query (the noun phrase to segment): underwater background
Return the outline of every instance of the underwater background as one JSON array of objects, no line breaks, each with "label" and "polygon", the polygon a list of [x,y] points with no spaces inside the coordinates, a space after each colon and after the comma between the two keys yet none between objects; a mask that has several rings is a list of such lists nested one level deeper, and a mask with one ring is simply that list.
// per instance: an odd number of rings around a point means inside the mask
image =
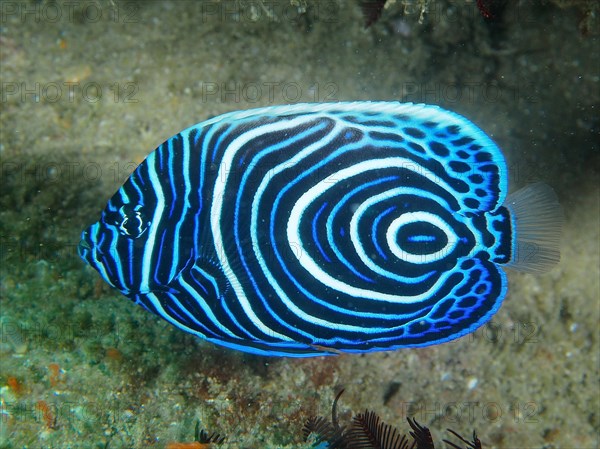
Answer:
[{"label": "underwater background", "polygon": [[[596,1],[445,1],[388,1],[380,14],[354,1],[159,1],[0,2],[0,313],[0,448],[161,448],[194,440],[194,426],[227,436],[222,448],[308,448],[301,429],[310,416],[329,416],[336,392],[346,389],[338,404],[339,421],[349,422],[353,415],[368,408],[404,432],[408,432],[407,416],[430,428],[437,447],[446,447],[447,427],[468,438],[475,428],[484,448],[597,448],[600,443],[599,290],[600,268],[600,112],[599,6]],[[509,271],[509,292],[500,311],[477,332],[443,345],[370,354],[293,359],[259,357],[217,347],[179,331],[109,288],[76,254],[81,231],[96,219],[108,200],[145,156],[174,133],[220,113],[282,103],[384,100],[436,104],[468,117],[494,139],[508,159],[510,192],[538,180],[553,186],[566,213],[559,265],[549,274],[537,276]]]}]

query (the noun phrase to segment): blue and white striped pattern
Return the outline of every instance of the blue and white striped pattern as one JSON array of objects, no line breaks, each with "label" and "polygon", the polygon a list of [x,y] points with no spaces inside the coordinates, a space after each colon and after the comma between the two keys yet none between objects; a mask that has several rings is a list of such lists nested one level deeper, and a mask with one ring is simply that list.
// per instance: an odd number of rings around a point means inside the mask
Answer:
[{"label": "blue and white striped pattern", "polygon": [[80,254],[105,280],[128,297],[181,329],[216,343],[252,353],[301,357],[339,352],[360,352],[437,344],[471,332],[491,318],[506,295],[506,277],[496,264],[510,263],[513,244],[510,211],[502,205],[506,196],[507,168],[499,148],[479,129],[463,117],[434,106],[379,102],[284,105],[229,113],[198,124],[172,137],[150,154],[109,202],[100,220],[83,233]]}]

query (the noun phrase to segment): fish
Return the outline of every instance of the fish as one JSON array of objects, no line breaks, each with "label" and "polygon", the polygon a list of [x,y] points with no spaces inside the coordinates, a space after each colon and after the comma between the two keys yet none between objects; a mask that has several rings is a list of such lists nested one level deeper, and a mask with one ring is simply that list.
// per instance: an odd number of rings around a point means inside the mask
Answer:
[{"label": "fish", "polygon": [[500,148],[479,128],[463,116],[434,105],[378,101],[278,105],[231,112],[208,119],[174,135],[149,154],[107,204],[98,221],[82,232],[78,253],[111,286],[138,305],[184,331],[224,347],[264,356],[303,357],[389,350],[441,344],[471,333],[491,319],[507,295],[506,267],[532,273],[546,273],[559,262],[562,211],[552,187],[537,182],[508,195],[508,167]]}]

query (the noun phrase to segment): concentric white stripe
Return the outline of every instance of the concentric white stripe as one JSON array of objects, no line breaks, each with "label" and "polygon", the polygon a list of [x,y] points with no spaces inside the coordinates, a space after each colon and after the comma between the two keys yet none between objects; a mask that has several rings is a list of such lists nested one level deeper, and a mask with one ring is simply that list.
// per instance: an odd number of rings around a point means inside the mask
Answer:
[{"label": "concentric white stripe", "polygon": [[[356,332],[375,334],[385,331],[390,331],[402,327],[402,325],[391,327],[366,327],[358,325],[347,325],[330,321],[310,314],[299,308],[295,301],[290,298],[271,274],[261,254],[257,252],[258,259],[264,274],[282,302],[296,317],[312,324],[328,328],[335,328],[341,331]],[[266,176],[261,182],[254,197],[252,208],[251,221],[252,240],[255,248],[259,248],[257,232],[258,214],[258,208],[262,195],[275,175],[286,169],[291,169],[311,153],[327,144],[328,140],[321,140],[308,147],[289,160],[277,166],[270,172],[272,176]],[[297,242],[302,246],[300,251],[292,251],[300,264],[305,267],[311,276],[322,282],[320,277],[323,272],[301,244],[302,240],[299,234],[299,222],[302,214],[310,201],[300,211],[296,210],[295,234],[290,237],[290,224],[293,220],[292,216],[298,203],[293,208],[287,227],[288,244],[292,250],[291,244]],[[419,296],[406,299],[392,295],[380,294],[380,297],[373,297],[372,291],[357,289],[349,294],[359,297],[363,296],[369,299],[377,299],[400,303],[412,303],[422,299],[428,299],[451,274],[443,273],[437,283],[427,292]],[[334,176],[330,176],[316,184],[324,189],[316,196],[311,196],[308,192],[303,194],[314,199],[329,188],[349,177],[342,169]],[[379,169],[390,166],[389,160],[381,160],[365,161],[369,165],[364,167],[364,171],[371,169]],[[415,162],[402,158],[388,158],[403,167],[415,167]],[[306,267],[305,260],[310,260],[313,264],[311,269]],[[437,179],[433,173],[427,171],[428,179]],[[330,136],[336,136],[336,128],[330,132]],[[325,273],[330,281],[335,279]],[[348,293],[343,289],[339,289],[343,292]],[[305,119],[310,120],[310,116]]]},{"label": "concentric white stripe", "polygon": [[[286,128],[295,129],[311,121],[314,117],[300,117],[286,122],[284,127],[282,122],[277,122],[255,128],[244,133],[232,141],[228,146],[222,158],[214,187],[210,218],[215,248],[225,248],[223,236],[221,230],[221,214],[225,207],[224,202],[225,194],[231,171],[228,167],[233,167],[233,161],[240,148],[253,138],[273,132],[280,132]],[[244,311],[253,324],[268,336],[288,341],[293,341],[292,339],[275,331],[260,320],[254,311],[239,280],[231,266],[225,251],[217,251],[219,261]],[[266,175],[262,183],[270,181],[276,173],[292,165],[301,158],[300,154],[306,154],[306,149],[291,159],[276,167]],[[259,246],[255,244],[258,240],[255,231],[257,210],[256,199],[260,197],[261,185],[258,189],[252,207],[251,229],[253,233],[252,238],[254,249]],[[267,277],[269,272],[261,254],[257,252],[256,256]],[[321,146],[312,145],[312,152]],[[328,136],[332,137],[336,134],[332,131]]]},{"label": "concentric white stripe", "polygon": [[[441,260],[453,251],[456,246],[459,239],[450,226],[438,216],[424,211],[403,213],[401,216],[392,221],[386,233],[386,240],[391,252],[398,258],[407,262],[415,264],[423,264],[435,262]],[[427,254],[414,254],[407,251],[398,246],[396,236],[401,227],[416,222],[425,222],[434,226],[441,230],[446,234],[447,240],[447,244],[441,249],[433,253]]]},{"label": "concentric white stripe", "polygon": [[[289,297],[271,273],[260,250],[259,240],[257,235],[258,225],[258,213],[260,200],[270,181],[278,174],[285,170],[291,169],[312,153],[321,149],[328,144],[335,138],[343,124],[338,124],[329,132],[328,136],[308,146],[293,157],[287,161],[276,166],[263,178],[257,190],[252,203],[251,224],[250,228],[252,237],[251,239],[256,250],[257,259],[265,276],[268,280],[270,285],[276,292],[279,298],[286,307],[299,318],[314,325],[330,328],[334,327],[341,331],[371,333],[378,333],[384,331],[388,331],[402,327],[401,325],[392,328],[384,327],[371,327],[367,329],[363,326],[358,325],[347,325],[336,322],[329,321],[307,313],[298,307],[294,301]],[[304,117],[302,121],[311,121],[314,117]],[[324,182],[333,182],[333,178],[327,177]],[[297,258],[300,257],[302,252],[293,252]],[[337,122],[337,118],[331,117],[331,119]]]},{"label": "concentric white stripe", "polygon": [[[415,296],[405,296],[374,291],[348,285],[323,270],[304,247],[300,234],[300,221],[305,211],[313,201],[337,184],[357,175],[361,175],[370,170],[379,170],[383,167],[387,168],[394,167],[411,170],[437,184],[447,191],[451,191],[450,187],[432,172],[424,167],[418,166],[413,160],[397,157],[363,161],[352,166],[338,171],[333,179],[329,178],[320,181],[304,193],[293,206],[287,225],[287,234],[288,242],[296,242],[300,244],[301,251],[294,254],[300,264],[317,280],[328,287],[351,296],[393,303],[401,303],[410,304],[429,299],[444,283],[449,274],[445,272],[427,291]],[[420,168],[418,172],[413,169]]]},{"label": "concentric white stripe", "polygon": [[[299,318],[312,324],[330,328],[334,327],[342,331],[370,333],[376,333],[393,330],[402,327],[402,324],[391,328],[385,327],[372,327],[368,329],[359,325],[346,325],[335,322],[328,321],[305,312],[296,305],[294,301],[290,299],[270,272],[263,256],[259,250],[257,230],[259,203],[263,193],[272,179],[284,170],[291,169],[309,155],[327,145],[338,133],[340,124],[332,129],[327,137],[307,147],[290,159],[276,166],[266,174],[258,188],[253,200],[250,226],[253,246],[256,250],[256,256],[264,275],[268,279],[270,286],[274,289],[285,306]],[[223,197],[226,186],[227,172],[224,168],[231,166],[235,154],[244,143],[260,134],[284,129],[281,123],[276,123],[258,128],[238,138],[230,144],[223,158],[223,162],[220,167],[218,179],[222,181],[217,183],[214,193],[214,200],[211,209],[211,225],[216,245],[223,245],[223,239],[220,229],[220,211],[223,206]],[[219,258],[224,270],[230,273],[228,277],[235,292],[242,306],[255,325],[259,323],[264,326],[252,311],[242,287],[231,269],[224,251],[219,251]],[[313,120],[312,115],[295,119],[287,123],[291,130]],[[294,341],[288,337],[276,335],[287,341]],[[333,182],[332,178],[327,178],[325,182]],[[257,326],[264,332],[266,327]],[[334,116],[331,120],[337,120]]]},{"label": "concentric white stripe", "polygon": [[[382,201],[397,197],[401,195],[408,195],[423,196],[423,190],[411,187],[398,187],[378,194],[371,197],[365,201],[357,208],[352,217],[350,223],[350,237],[356,252],[363,263],[372,271],[380,275],[406,283],[415,283],[428,278],[427,274],[417,277],[410,277],[399,275],[384,269],[376,264],[368,255],[361,244],[358,230],[360,218],[364,215],[369,208]],[[429,198],[449,210],[449,206],[447,202],[435,195],[429,194]],[[390,246],[390,250],[400,259],[410,262],[412,261],[397,255]]]},{"label": "concentric white stripe", "polygon": [[[230,167],[240,147],[253,138],[267,132],[284,130],[281,121],[251,130],[238,138],[227,147],[220,164],[211,207],[211,226],[216,248],[224,248],[224,243],[221,228],[221,218]],[[292,300],[286,296],[280,286],[267,269],[261,254],[256,254],[264,273],[284,304],[299,317],[313,324],[365,332],[365,328],[358,326],[341,326],[337,323],[328,322],[309,315],[300,310]],[[399,297],[394,295],[378,294],[374,296],[372,291],[357,289],[349,290],[342,282],[340,291],[355,296],[400,303],[411,303],[428,299],[450,277],[451,273],[443,272],[437,282],[425,293],[412,297]],[[260,321],[252,309],[240,283],[232,269],[225,253],[219,252],[219,260],[225,271],[229,273],[228,278],[245,312],[255,325],[268,335],[274,335],[271,329]],[[420,105],[389,105],[373,103],[372,107],[373,111],[396,113],[405,113],[417,117],[443,120],[444,111],[435,111],[432,115],[432,110]],[[250,113],[246,111],[224,115],[212,121],[205,122],[206,126],[218,122],[234,121],[257,115],[273,115],[294,114],[294,107],[276,107],[255,110]],[[306,198],[314,198],[320,194],[315,190],[305,196],[306,205],[296,204],[288,222],[287,229],[288,242],[301,242],[298,225],[301,216],[310,201]],[[335,285],[335,281],[320,269],[314,260],[307,256],[308,252],[302,246],[299,251],[292,251],[300,263],[317,279],[323,282],[319,277],[324,274],[328,285]],[[422,170],[419,174],[438,184],[448,192],[455,191],[431,171],[425,170],[411,159],[392,158],[400,168]],[[320,105],[314,108],[309,105],[303,105],[297,111],[303,113],[312,112],[321,117],[326,116],[329,110],[353,110],[354,104]],[[334,176],[326,179],[321,187],[323,191],[344,180],[344,176],[339,177],[339,172]],[[252,223],[257,223],[257,205],[261,196],[257,190],[252,207]],[[315,117],[306,115],[288,122],[290,128]],[[390,161],[378,160],[371,169],[388,167]],[[459,116],[453,116],[448,122],[454,121],[464,127],[464,123]],[[346,126],[347,124],[336,116],[328,117]],[[280,166],[289,169],[293,164],[288,160]],[[273,179],[277,170],[269,171],[268,180]],[[253,235],[252,240],[255,248],[260,247],[256,244],[257,236]],[[256,230],[256,226],[251,226],[251,230]],[[334,134],[336,130],[332,130],[330,134]],[[368,170],[368,166],[361,169]],[[373,333],[378,329],[371,329]],[[353,124],[358,128],[362,126]]]}]

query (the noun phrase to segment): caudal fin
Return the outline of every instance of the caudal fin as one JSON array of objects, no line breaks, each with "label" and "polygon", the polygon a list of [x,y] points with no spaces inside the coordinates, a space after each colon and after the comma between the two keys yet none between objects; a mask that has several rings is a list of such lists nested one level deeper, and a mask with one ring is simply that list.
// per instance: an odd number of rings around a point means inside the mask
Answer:
[{"label": "caudal fin", "polygon": [[562,209],[558,202],[558,198],[552,188],[542,182],[529,185],[508,196],[504,205],[508,208],[511,213],[513,226],[513,256],[508,266],[517,270],[532,273],[543,273],[552,269],[560,261],[560,254],[559,247],[564,218]]}]

